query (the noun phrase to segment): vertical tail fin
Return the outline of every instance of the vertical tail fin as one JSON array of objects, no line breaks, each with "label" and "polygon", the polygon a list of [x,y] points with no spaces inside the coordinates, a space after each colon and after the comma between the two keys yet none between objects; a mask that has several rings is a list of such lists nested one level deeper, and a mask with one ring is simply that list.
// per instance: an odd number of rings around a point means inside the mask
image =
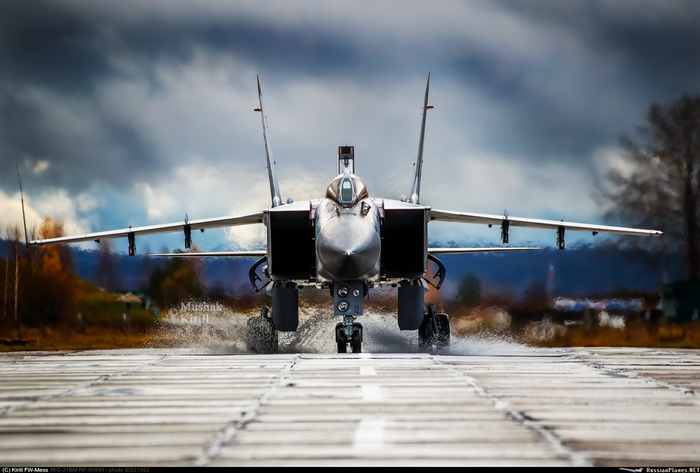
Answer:
[{"label": "vertical tail fin", "polygon": [[272,202],[273,207],[279,206],[282,202],[280,194],[279,187],[275,171],[275,165],[269,143],[266,119],[263,106],[263,101],[259,78],[257,75],[257,83],[260,108],[255,110],[260,112],[262,117],[263,134],[267,159],[267,164]]},{"label": "vertical tail fin", "polygon": [[426,87],[423,110],[419,146],[417,159],[415,164],[416,168],[414,181],[409,201],[415,204],[419,204],[420,188],[422,173],[422,166],[423,160],[422,160],[424,140],[427,110],[434,107],[428,105],[430,74],[429,72]]}]

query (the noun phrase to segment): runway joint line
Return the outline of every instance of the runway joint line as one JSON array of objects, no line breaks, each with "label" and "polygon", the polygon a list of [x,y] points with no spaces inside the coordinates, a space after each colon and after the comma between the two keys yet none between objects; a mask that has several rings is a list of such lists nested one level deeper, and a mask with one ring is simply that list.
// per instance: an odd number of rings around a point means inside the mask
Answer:
[{"label": "runway joint line", "polygon": [[192,466],[197,467],[201,467],[205,466],[218,455],[222,448],[230,444],[237,434],[241,431],[258,416],[260,409],[268,399],[274,395],[279,388],[288,385],[287,380],[290,372],[298,362],[301,356],[298,353],[280,372],[276,382],[272,383],[252,404],[250,409],[246,410],[242,418],[232,421],[222,428],[209,443],[205,445],[202,452],[194,462]]},{"label": "runway joint line", "polygon": [[[60,392],[35,397],[23,403],[0,409],[0,417],[6,416],[14,412],[26,409],[39,402],[48,401],[57,398],[70,396],[79,391],[90,388],[98,384],[129,374],[137,372],[145,368],[159,363],[171,355],[163,354],[156,359],[129,369],[109,374],[101,375],[94,379],[77,385],[71,386]],[[69,355],[75,352],[68,352]]]},{"label": "runway joint line", "polygon": [[465,374],[451,366],[445,364],[440,360],[439,355],[431,355],[436,364],[441,366],[474,389],[475,393],[479,396],[489,400],[497,410],[504,412],[508,417],[538,434],[548,446],[554,450],[559,456],[569,461],[573,467],[590,467],[594,466],[593,462],[585,455],[580,452],[574,451],[565,446],[560,438],[551,430],[534,420],[526,414],[514,408],[510,403],[491,393],[486,389],[474,378]]},{"label": "runway joint line", "polygon": [[615,376],[623,378],[639,380],[657,387],[676,391],[684,395],[689,395],[698,400],[698,394],[695,390],[663,381],[646,374],[627,369],[609,367],[602,363],[582,358],[580,355],[574,352],[572,356],[577,362],[581,363],[610,376]]}]

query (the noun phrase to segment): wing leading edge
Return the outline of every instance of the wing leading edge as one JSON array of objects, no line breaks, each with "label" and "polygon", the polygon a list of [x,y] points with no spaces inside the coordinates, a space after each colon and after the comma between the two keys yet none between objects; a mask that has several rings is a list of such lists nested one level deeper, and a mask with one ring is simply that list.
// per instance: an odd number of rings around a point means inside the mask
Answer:
[{"label": "wing leading edge", "polygon": [[267,250],[252,250],[250,251],[237,251],[215,252],[208,252],[198,253],[194,252],[188,253],[178,253],[156,254],[152,254],[149,256],[172,257],[191,257],[195,258],[200,257],[200,258],[221,257],[246,257],[259,258],[267,256]]},{"label": "wing leading edge", "polygon": [[653,236],[662,236],[663,232],[656,230],[600,225],[561,221],[482,214],[475,213],[435,210],[431,209],[429,212],[429,220],[451,222],[496,225],[503,225],[506,221],[508,226],[547,229],[553,229],[558,230],[562,228],[566,230],[579,231],[589,231],[593,233],[607,233],[624,235]]},{"label": "wing leading edge", "polygon": [[239,216],[210,218],[156,225],[133,227],[123,229],[90,233],[87,234],[53,238],[40,240],[34,240],[29,243],[37,245],[60,243],[75,243],[89,241],[98,241],[104,239],[108,239],[153,234],[175,232],[186,232],[186,229],[202,231],[206,229],[246,225],[263,223],[264,215],[263,211]]},{"label": "wing leading edge", "polygon": [[428,248],[428,253],[436,255],[443,254],[456,254],[473,253],[496,252],[525,251],[532,250],[539,250],[542,248],[536,247],[470,247],[454,248],[444,247],[442,248]]}]

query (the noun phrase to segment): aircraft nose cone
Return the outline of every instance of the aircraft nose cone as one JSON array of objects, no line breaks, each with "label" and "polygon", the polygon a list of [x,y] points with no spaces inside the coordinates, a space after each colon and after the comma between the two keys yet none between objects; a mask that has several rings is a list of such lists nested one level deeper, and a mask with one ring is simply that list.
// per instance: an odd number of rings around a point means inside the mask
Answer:
[{"label": "aircraft nose cone", "polygon": [[331,229],[322,229],[317,238],[316,251],[318,259],[323,268],[332,278],[344,280],[360,279],[370,273],[376,265],[380,255],[380,242],[378,234],[373,231],[365,231],[361,228],[349,228],[341,226]]}]

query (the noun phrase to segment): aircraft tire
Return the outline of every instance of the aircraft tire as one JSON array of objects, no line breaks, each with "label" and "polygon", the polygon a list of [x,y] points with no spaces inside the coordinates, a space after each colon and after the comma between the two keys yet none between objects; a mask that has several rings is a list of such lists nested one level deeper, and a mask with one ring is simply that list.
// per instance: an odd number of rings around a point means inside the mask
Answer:
[{"label": "aircraft tire", "polygon": [[272,290],[272,316],[276,329],[285,332],[289,331],[293,332],[297,330],[299,322],[298,307],[298,289],[294,287],[274,287]]},{"label": "aircraft tire", "polygon": [[361,353],[362,337],[362,329],[359,325],[353,332],[351,343],[353,353]]},{"label": "aircraft tire", "polygon": [[436,346],[437,348],[441,348],[448,347],[450,343],[450,325],[449,316],[444,313],[438,313],[437,316],[439,334],[437,339]]},{"label": "aircraft tire", "polygon": [[426,314],[418,330],[418,336],[419,348],[422,349],[430,348],[432,346],[434,337],[433,332],[433,319],[430,314]]},{"label": "aircraft tire", "polygon": [[264,315],[258,316],[250,316],[247,321],[246,350],[257,353],[278,353],[278,333],[271,318]]},{"label": "aircraft tire", "polygon": [[338,323],[335,330],[336,334],[336,340],[338,351],[338,353],[347,353],[347,342],[343,328],[343,323]]},{"label": "aircraft tire", "polygon": [[398,287],[398,324],[400,330],[415,330],[419,328],[423,319],[424,311],[424,290],[422,286],[418,285],[407,285]]}]

